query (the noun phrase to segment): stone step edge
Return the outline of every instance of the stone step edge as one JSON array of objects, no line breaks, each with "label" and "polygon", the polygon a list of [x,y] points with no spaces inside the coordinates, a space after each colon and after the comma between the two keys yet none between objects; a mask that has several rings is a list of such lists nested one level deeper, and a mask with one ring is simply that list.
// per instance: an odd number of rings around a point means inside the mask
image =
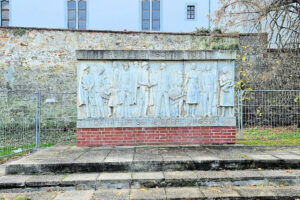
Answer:
[{"label": "stone step edge", "polygon": [[[143,200],[147,199],[158,200],[166,199],[171,200],[185,200],[189,199],[198,200],[223,200],[227,199],[234,200],[248,199],[258,200],[256,199],[265,200],[263,199],[272,200],[294,200],[300,197],[300,187],[296,186],[282,186],[278,187],[274,186],[263,186],[265,187],[257,186],[242,186],[240,187],[188,187],[176,188],[172,187],[154,188],[128,189],[100,189],[96,190],[92,189],[83,189],[79,191],[82,195],[78,197],[82,197],[90,199],[98,198],[100,197],[106,199],[114,199],[115,196],[117,199],[138,200]],[[53,192],[58,191],[60,192],[56,193],[55,199],[63,199],[67,196],[70,197],[74,197],[75,193],[77,196],[80,194],[75,189],[69,188],[69,190],[63,191],[59,188],[53,188],[49,187],[42,190],[40,189],[31,190],[26,194],[29,195],[37,191],[43,191],[47,192],[51,191]],[[9,193],[9,189],[2,193],[0,189],[0,194],[4,194]]]},{"label": "stone step edge", "polygon": [[[128,173],[97,173],[99,174],[92,173],[82,174],[50,175],[9,175],[0,177],[0,189],[4,189],[34,187],[47,187],[51,186],[56,187],[74,187],[82,185],[85,185],[91,188],[97,188],[102,187],[106,188],[113,187],[111,188],[147,187],[152,188],[157,186],[162,187],[170,186],[174,187],[195,186],[215,186],[230,185],[234,186],[253,185],[300,185],[300,170],[297,170],[295,175],[278,175],[278,171],[274,171],[276,175],[271,176],[263,173],[270,172],[266,170],[264,171],[253,171],[254,175],[241,175],[238,177],[226,176],[226,174],[212,177],[204,174],[202,178],[199,174],[208,172],[199,171],[171,172],[162,172]],[[237,171],[237,173],[244,172],[242,171]],[[195,177],[191,177],[194,173]]]},{"label": "stone step edge", "polygon": [[278,159],[276,160],[204,160],[198,161],[192,160],[162,161],[149,161],[117,162],[106,162],[84,163],[60,163],[24,164],[8,164],[5,169],[5,174],[25,174],[29,175],[36,174],[48,174],[53,173],[57,174],[74,173],[97,172],[120,172],[131,171],[135,172],[144,171],[161,171],[174,170],[178,171],[191,170],[237,170],[256,169],[260,168],[265,169],[272,169],[276,170],[281,169],[300,169],[300,159]]}]

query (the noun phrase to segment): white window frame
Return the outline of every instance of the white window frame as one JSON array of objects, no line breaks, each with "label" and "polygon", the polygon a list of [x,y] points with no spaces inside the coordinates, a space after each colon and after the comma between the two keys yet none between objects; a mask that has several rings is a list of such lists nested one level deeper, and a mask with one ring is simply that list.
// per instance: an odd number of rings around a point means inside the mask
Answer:
[{"label": "white window frame", "polygon": [[160,29],[158,30],[153,30],[153,19],[152,14],[153,16],[152,2],[155,0],[149,0],[150,4],[150,28],[149,30],[145,29],[143,29],[143,11],[142,4],[143,0],[140,0],[140,7],[139,5],[140,9],[139,8],[140,12],[140,18],[139,23],[140,29],[141,31],[154,32],[158,32],[162,31],[162,1],[164,0],[160,0],[160,19],[159,21],[160,25]]},{"label": "white window frame", "polygon": [[[88,28],[89,14],[88,10],[89,12],[89,0],[73,0],[75,2],[76,6],[76,12],[75,10],[76,18],[76,24],[75,29],[70,29],[68,25],[68,16],[69,18],[68,13],[68,2],[72,0],[67,0],[65,2],[65,27],[70,30],[87,30]],[[79,8],[78,3],[81,1],[85,1],[86,3],[86,28],[84,29],[79,29]]]}]

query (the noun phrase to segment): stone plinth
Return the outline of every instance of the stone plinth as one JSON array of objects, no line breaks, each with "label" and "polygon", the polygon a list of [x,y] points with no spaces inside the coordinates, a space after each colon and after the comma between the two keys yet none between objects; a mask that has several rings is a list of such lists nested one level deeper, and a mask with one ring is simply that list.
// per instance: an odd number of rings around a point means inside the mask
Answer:
[{"label": "stone plinth", "polygon": [[235,52],[229,51],[110,51],[100,50],[96,51],[81,50],[77,52],[78,66],[78,104],[77,108],[78,114],[77,128],[79,146],[102,146],[160,144],[182,144],[235,143],[235,126],[236,120],[234,116],[234,60],[236,56]]}]

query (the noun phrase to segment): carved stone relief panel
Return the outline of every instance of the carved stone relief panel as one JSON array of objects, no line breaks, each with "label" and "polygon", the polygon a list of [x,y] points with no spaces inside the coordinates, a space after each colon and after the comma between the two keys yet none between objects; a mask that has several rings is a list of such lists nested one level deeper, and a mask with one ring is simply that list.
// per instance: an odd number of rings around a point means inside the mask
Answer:
[{"label": "carved stone relief panel", "polygon": [[233,116],[234,96],[234,81],[233,65],[226,62],[217,62],[209,61],[203,62],[187,61],[176,62],[172,61],[166,62],[154,61],[150,62],[142,61],[102,61],[100,62],[81,62],[78,66],[78,118],[82,119],[95,118],[93,119],[110,118],[193,118],[224,116]]},{"label": "carved stone relief panel", "polygon": [[[122,60],[124,56],[123,52],[104,52],[98,51],[90,53],[83,51],[80,58],[84,59],[87,53],[89,60],[79,60],[77,69],[78,77],[78,118],[77,125],[79,128],[100,127],[151,127],[168,126],[172,127],[181,126],[235,126],[234,107],[234,62],[229,59],[235,55],[231,53],[229,54],[223,53],[222,61],[215,58],[221,55],[208,52],[199,52],[202,60],[197,60],[197,52],[182,52],[182,59],[179,54],[170,54],[166,60],[158,59],[155,58],[156,53],[160,56],[162,52],[141,52],[147,55],[149,55],[156,59],[148,60],[147,57],[139,58],[139,52],[134,52],[132,59]],[[94,54],[100,56],[95,59]],[[113,59],[116,55],[119,59]],[[192,55],[193,59],[189,60]]]}]

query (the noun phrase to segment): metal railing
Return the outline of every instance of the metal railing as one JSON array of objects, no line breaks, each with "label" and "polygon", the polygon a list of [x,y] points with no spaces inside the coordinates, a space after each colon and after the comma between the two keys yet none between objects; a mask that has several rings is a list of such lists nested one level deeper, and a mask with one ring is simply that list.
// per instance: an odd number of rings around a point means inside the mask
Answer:
[{"label": "metal railing", "polygon": [[76,139],[76,119],[77,115],[76,108],[76,93],[53,93],[26,91],[0,91],[0,158],[6,156],[24,152],[25,151],[45,146],[50,146],[59,143],[75,143]]},{"label": "metal railing", "polygon": [[37,126],[38,112],[37,114],[38,106],[38,93],[33,92],[29,91],[0,91],[0,157],[17,153],[19,153],[25,150],[37,147],[37,143],[36,139],[38,136]]},{"label": "metal railing", "polygon": [[[69,143],[75,143],[76,139],[76,121],[77,117],[76,104],[76,93],[53,93],[25,91],[0,91],[0,158],[5,156],[22,152],[28,150],[60,143],[66,144]],[[268,140],[295,139],[300,139],[300,90],[254,90],[250,91],[237,91],[237,111],[238,139],[255,140]]]},{"label": "metal railing", "polygon": [[237,109],[238,123],[238,139],[257,140],[272,140],[295,139],[300,139],[300,90],[252,90],[250,91],[238,91],[237,96],[238,105]]}]

